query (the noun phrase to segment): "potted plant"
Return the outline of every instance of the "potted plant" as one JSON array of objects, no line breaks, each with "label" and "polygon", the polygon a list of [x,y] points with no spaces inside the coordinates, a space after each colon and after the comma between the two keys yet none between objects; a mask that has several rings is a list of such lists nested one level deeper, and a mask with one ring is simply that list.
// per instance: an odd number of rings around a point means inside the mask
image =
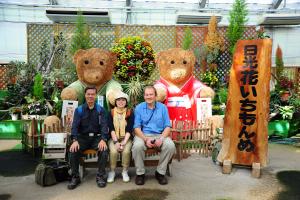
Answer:
[{"label": "potted plant", "polygon": [[226,87],[221,87],[216,91],[216,95],[214,99],[213,98],[212,114],[215,115],[223,115],[225,114],[226,104],[228,93],[228,91]]},{"label": "potted plant", "polygon": [[25,113],[32,116],[26,116],[26,115],[23,117],[28,119],[34,118],[38,119],[42,117],[38,115],[46,115],[48,111],[47,101],[45,100],[44,95],[43,83],[43,79],[41,74],[37,73],[34,78],[33,92],[32,96],[31,94],[25,97],[27,103],[24,107],[24,113]]},{"label": "potted plant", "polygon": [[22,118],[26,120],[34,118],[37,119],[44,118],[48,113],[48,108],[47,103],[45,99],[39,100],[37,100],[29,95],[25,97],[27,104],[23,104],[23,112]]},{"label": "potted plant", "polygon": [[143,88],[145,84],[143,84],[140,80],[140,76],[135,77],[137,78],[132,78],[129,82],[125,87],[125,92],[129,95],[130,99],[131,106],[134,107],[143,100]]},{"label": "potted plant", "polygon": [[294,84],[292,80],[291,80],[286,76],[282,76],[279,78],[278,85],[278,89],[281,96],[281,100],[283,101],[287,101],[289,98],[291,94],[294,87]]},{"label": "potted plant", "polygon": [[20,115],[21,115],[22,111],[22,108],[20,107],[11,107],[10,109],[9,107],[9,112],[11,116],[12,121],[13,120],[18,120]]},{"label": "potted plant", "polygon": [[294,110],[293,106],[286,105],[284,106],[278,106],[278,115],[280,118],[270,122],[269,121],[268,130],[268,135],[278,135],[284,137],[288,137],[289,132],[290,128],[290,121],[293,117]]},{"label": "potted plant", "polygon": [[300,132],[300,99],[297,95],[296,92],[289,97],[288,104],[292,106],[294,109],[294,113],[292,119],[290,121],[290,125],[289,136],[293,136]]}]

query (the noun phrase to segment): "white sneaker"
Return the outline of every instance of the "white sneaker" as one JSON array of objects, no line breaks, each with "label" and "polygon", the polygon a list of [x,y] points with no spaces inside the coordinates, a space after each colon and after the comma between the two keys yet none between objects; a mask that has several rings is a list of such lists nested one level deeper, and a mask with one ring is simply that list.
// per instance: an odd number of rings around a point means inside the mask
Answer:
[{"label": "white sneaker", "polygon": [[127,170],[123,170],[122,172],[123,182],[129,182],[130,180],[130,176],[129,178],[128,171]]},{"label": "white sneaker", "polygon": [[114,182],[115,175],[115,171],[110,171],[108,174],[107,182],[110,183]]}]

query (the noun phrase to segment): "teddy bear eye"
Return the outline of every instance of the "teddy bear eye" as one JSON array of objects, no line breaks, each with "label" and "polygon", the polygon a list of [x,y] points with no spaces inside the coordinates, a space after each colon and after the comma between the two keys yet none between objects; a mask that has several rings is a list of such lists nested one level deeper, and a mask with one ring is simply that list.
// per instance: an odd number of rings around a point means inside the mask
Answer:
[{"label": "teddy bear eye", "polygon": [[100,65],[104,65],[104,62],[102,61],[100,61]]},{"label": "teddy bear eye", "polygon": [[89,61],[87,60],[84,61],[85,64],[89,64]]},{"label": "teddy bear eye", "polygon": [[187,61],[183,60],[183,64],[187,64]]},{"label": "teddy bear eye", "polygon": [[173,64],[175,64],[175,61],[172,60],[170,63]]}]

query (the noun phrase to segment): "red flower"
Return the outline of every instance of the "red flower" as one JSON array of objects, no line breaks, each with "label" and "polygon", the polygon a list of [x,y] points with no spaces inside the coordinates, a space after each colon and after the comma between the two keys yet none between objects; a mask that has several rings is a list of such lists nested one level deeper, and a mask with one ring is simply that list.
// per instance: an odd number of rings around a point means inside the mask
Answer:
[{"label": "red flower", "polygon": [[128,75],[130,77],[135,76],[135,72],[129,72]]},{"label": "red flower", "polygon": [[279,83],[281,87],[282,88],[289,89],[293,89],[294,85],[293,81],[288,79],[287,77],[281,77],[280,81],[279,82]]},{"label": "red flower", "polygon": [[135,70],[136,68],[136,66],[130,66],[129,65],[128,70]]},{"label": "red flower", "polygon": [[129,45],[131,44],[127,45],[127,49],[130,50],[132,50],[134,48],[133,45]]},{"label": "red flower", "polygon": [[127,64],[127,60],[125,59],[124,58],[121,62],[121,64],[126,65]]}]

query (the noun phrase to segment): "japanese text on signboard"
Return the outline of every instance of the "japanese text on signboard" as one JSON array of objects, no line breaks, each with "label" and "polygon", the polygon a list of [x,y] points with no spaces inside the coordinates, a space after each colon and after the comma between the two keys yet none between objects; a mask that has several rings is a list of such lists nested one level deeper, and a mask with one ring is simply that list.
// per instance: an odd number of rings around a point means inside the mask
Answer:
[{"label": "japanese text on signboard", "polygon": [[255,124],[256,120],[256,113],[252,113],[256,111],[256,104],[257,102],[255,97],[257,97],[256,86],[258,82],[258,73],[257,69],[258,65],[257,56],[257,45],[246,45],[244,48],[244,58],[243,62],[244,64],[242,67],[240,83],[240,91],[242,98],[240,101],[240,109],[239,118],[242,123],[242,128],[238,136],[239,138],[239,142],[237,146],[240,151],[251,152],[255,150],[255,145],[252,140],[256,133],[247,131],[247,128]]}]

